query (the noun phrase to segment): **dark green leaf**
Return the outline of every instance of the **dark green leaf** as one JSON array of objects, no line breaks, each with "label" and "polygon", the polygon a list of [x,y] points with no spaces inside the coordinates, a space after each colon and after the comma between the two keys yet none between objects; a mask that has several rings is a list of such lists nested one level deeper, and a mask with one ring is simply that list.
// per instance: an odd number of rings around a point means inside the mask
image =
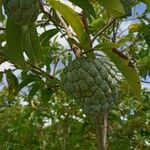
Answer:
[{"label": "dark green leaf", "polygon": [[132,10],[131,6],[132,0],[120,0],[125,10],[126,14],[126,16],[131,16],[132,14]]},{"label": "dark green leaf", "polygon": [[39,89],[40,91],[41,85],[36,83],[32,85],[31,88],[32,88],[29,93],[28,96],[28,100],[31,100],[33,97],[38,91]]},{"label": "dark green leaf", "polygon": [[14,95],[15,97],[18,92],[18,85],[19,85],[17,77],[9,70],[8,70],[4,73],[6,73],[6,78],[9,89],[9,96],[12,98]]},{"label": "dark green leaf", "polygon": [[30,74],[19,84],[19,90],[20,90],[29,84],[33,82],[39,81],[40,83],[41,79],[39,76]]},{"label": "dark green leaf", "polygon": [[23,54],[22,46],[21,35],[21,26],[18,25],[13,22],[12,20],[8,19],[7,22],[6,26],[7,30],[6,31],[7,47],[8,48],[6,54],[7,52],[7,55],[12,62],[17,65],[23,68],[25,68],[26,64],[25,66],[25,60]]},{"label": "dark green leaf", "polygon": [[142,28],[141,32],[143,35],[146,42],[149,47],[150,47],[150,26],[148,25],[144,25]]},{"label": "dark green leaf", "polygon": [[40,38],[41,45],[44,46],[49,46],[49,41],[52,37],[58,33],[58,30],[56,29],[49,29],[51,30],[46,31],[41,34],[39,38]]},{"label": "dark green leaf", "polygon": [[36,61],[36,59],[35,50],[32,45],[32,40],[31,42],[29,28],[25,26],[23,27],[22,28],[22,42],[23,50],[26,54],[28,56],[30,63],[31,61],[34,65]]},{"label": "dark green leaf", "polygon": [[28,25],[28,28],[31,42],[32,46],[32,49],[36,58],[38,63],[43,62],[43,54],[40,43],[38,35],[35,24],[31,24],[33,25]]},{"label": "dark green leaf", "polygon": [[2,82],[3,77],[3,73],[1,71],[0,73],[0,82]]},{"label": "dark green leaf", "polygon": [[42,102],[47,103],[49,102],[47,101],[49,101],[52,94],[51,90],[47,88],[43,88],[41,92],[41,98]]},{"label": "dark green leaf", "polygon": [[2,0],[0,0],[0,21],[3,21],[4,17],[2,10]]},{"label": "dark green leaf", "polygon": [[0,42],[6,41],[6,34],[5,33],[1,33],[0,36]]}]

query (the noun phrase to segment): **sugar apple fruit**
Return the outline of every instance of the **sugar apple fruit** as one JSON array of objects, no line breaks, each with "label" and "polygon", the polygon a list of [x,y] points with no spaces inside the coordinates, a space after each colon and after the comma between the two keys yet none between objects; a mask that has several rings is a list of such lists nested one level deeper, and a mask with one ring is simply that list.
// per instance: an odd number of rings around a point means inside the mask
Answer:
[{"label": "sugar apple fruit", "polygon": [[13,20],[18,24],[22,25],[35,22],[35,21],[37,18],[39,10],[38,0],[3,0],[3,7],[4,5],[5,12],[8,17],[9,18]]},{"label": "sugar apple fruit", "polygon": [[69,65],[65,67],[63,72],[61,76],[62,84],[62,88],[68,93],[74,97],[81,106],[86,114],[94,114],[98,112],[101,112],[110,108],[116,99],[118,94],[118,86],[117,82],[119,78],[117,69],[115,66],[108,58],[104,57],[94,59],[94,60],[84,57],[85,58],[80,58],[76,59],[68,64]]}]

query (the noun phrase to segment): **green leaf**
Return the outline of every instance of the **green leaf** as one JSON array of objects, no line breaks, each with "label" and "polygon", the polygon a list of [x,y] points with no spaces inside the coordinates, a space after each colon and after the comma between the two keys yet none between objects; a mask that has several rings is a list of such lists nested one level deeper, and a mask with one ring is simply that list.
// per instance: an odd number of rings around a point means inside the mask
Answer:
[{"label": "green leaf", "polygon": [[56,29],[49,29],[51,30],[46,31],[41,34],[39,38],[40,38],[41,45],[44,46],[49,46],[49,41],[52,37],[58,33],[58,30]]},{"label": "green leaf", "polygon": [[18,25],[12,21],[13,20],[8,19],[6,25],[6,30],[7,28],[6,32],[7,48],[8,48],[6,54],[7,52],[7,55],[12,62],[20,67],[25,68],[26,64],[25,66],[25,60],[23,54],[22,46],[21,35],[21,26]]},{"label": "green leaf", "polygon": [[28,100],[31,100],[36,93],[37,93],[41,86],[38,84],[36,83],[31,86],[32,88],[29,93],[28,96]]},{"label": "green leaf", "polygon": [[[89,36],[85,30],[84,24],[83,23],[78,13],[73,10],[73,9],[66,5],[55,0],[49,0],[49,4],[61,14],[66,20],[73,29],[77,35],[78,38],[80,43],[84,50],[88,50],[92,48],[91,47]],[[93,51],[90,55],[94,55]]]},{"label": "green leaf", "polygon": [[8,70],[4,73],[6,73],[6,78],[9,89],[9,96],[12,98],[14,95],[15,97],[18,92],[18,85],[19,85],[17,77],[9,70]]},{"label": "green leaf", "polygon": [[32,48],[33,51],[38,63],[40,64],[40,62],[43,62],[43,54],[40,43],[38,35],[35,24],[30,24],[32,25],[28,25],[29,34]]},{"label": "green leaf", "polygon": [[5,33],[1,33],[0,36],[0,42],[6,41],[6,34]]},{"label": "green leaf", "polygon": [[41,92],[41,98],[42,102],[47,103],[49,102],[47,101],[49,101],[52,94],[51,90],[47,88],[43,88]]},{"label": "green leaf", "polygon": [[2,10],[2,0],[0,0],[0,21],[3,21],[4,17]]},{"label": "green leaf", "polygon": [[68,0],[70,1],[84,10],[87,15],[90,16],[92,15],[94,18],[96,15],[94,9],[91,3],[90,4],[90,0]]},{"label": "green leaf", "polygon": [[126,14],[126,16],[131,16],[132,14],[132,10],[131,6],[132,0],[120,0],[125,10]]},{"label": "green leaf", "polygon": [[30,62],[34,64],[35,64],[36,60],[36,56],[34,52],[34,51],[30,37],[30,35],[28,27],[24,26],[23,28],[22,26],[22,42],[23,50],[26,54],[28,57]]},{"label": "green leaf", "polygon": [[3,76],[3,72],[0,72],[0,82],[2,82]]},{"label": "green leaf", "polygon": [[120,0],[99,0],[99,3],[107,10],[109,14],[114,16],[117,17],[121,17],[125,15],[126,14],[123,6]]},{"label": "green leaf", "polygon": [[140,0],[143,1],[145,3],[150,4],[150,0]]},{"label": "green leaf", "polygon": [[141,91],[141,86],[139,76],[136,69],[135,68],[129,59],[115,48],[115,44],[113,43],[108,42],[106,43],[100,44],[95,47],[95,49],[102,51],[108,56],[110,57],[110,58],[115,64],[125,78],[128,82],[131,88],[135,95],[135,96],[140,97]]},{"label": "green leaf", "polygon": [[40,82],[41,80],[41,78],[39,76],[30,74],[19,84],[19,90],[20,90],[29,84],[33,82],[37,82],[36,81]]},{"label": "green leaf", "polygon": [[145,25],[141,28],[143,29],[140,31],[142,34],[148,46],[150,47],[150,26],[149,25]]}]

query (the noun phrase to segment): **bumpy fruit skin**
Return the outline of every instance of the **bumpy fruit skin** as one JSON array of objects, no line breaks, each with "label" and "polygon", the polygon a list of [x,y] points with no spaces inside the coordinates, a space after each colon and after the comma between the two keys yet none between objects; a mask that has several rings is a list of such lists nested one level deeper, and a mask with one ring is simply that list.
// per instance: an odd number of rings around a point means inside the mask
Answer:
[{"label": "bumpy fruit skin", "polygon": [[113,63],[109,61],[106,57],[97,58],[93,60],[83,57],[85,58],[76,59],[68,64],[65,68],[63,72],[61,77],[62,81],[62,86],[65,91],[74,97],[81,106],[86,114],[94,114],[98,112],[101,112],[110,108],[116,99],[118,95],[118,88],[117,84],[118,76],[118,71]]},{"label": "bumpy fruit skin", "polygon": [[9,18],[13,20],[18,24],[22,25],[35,22],[35,21],[37,18],[39,10],[38,0],[3,0],[3,7],[4,5],[5,12],[8,17]]}]

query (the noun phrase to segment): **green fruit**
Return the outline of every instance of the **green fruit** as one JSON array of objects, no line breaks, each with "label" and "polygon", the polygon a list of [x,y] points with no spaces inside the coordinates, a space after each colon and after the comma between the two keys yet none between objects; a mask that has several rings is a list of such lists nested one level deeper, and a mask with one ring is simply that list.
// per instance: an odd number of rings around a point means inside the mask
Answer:
[{"label": "green fruit", "polygon": [[65,68],[61,77],[62,81],[62,86],[65,91],[74,97],[81,106],[82,107],[84,112],[88,114],[94,114],[97,112],[101,112],[105,110],[110,109],[112,105],[115,101],[118,95],[118,88],[117,83],[118,71],[115,66],[110,60],[105,57],[97,58],[93,60],[88,58],[82,57],[84,58],[80,58],[76,59],[68,64]]},{"label": "green fruit", "polygon": [[37,18],[39,12],[39,8],[38,1],[36,0],[3,0],[3,7],[4,5],[5,12],[8,17],[8,18],[13,20],[18,24],[23,25],[35,22]]}]

